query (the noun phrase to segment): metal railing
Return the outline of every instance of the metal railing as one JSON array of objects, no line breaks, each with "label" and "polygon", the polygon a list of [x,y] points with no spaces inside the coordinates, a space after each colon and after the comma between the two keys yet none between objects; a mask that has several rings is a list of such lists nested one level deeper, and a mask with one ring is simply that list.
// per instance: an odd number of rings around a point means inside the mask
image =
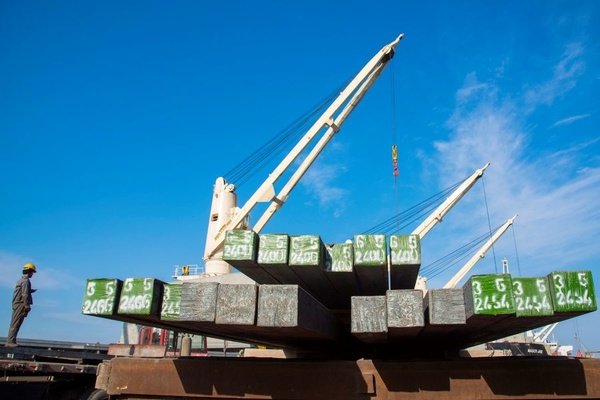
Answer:
[{"label": "metal railing", "polygon": [[174,274],[171,276],[174,278],[182,276],[203,274],[205,272],[204,270],[204,266],[200,266],[197,264],[187,264],[183,265],[174,265]]}]

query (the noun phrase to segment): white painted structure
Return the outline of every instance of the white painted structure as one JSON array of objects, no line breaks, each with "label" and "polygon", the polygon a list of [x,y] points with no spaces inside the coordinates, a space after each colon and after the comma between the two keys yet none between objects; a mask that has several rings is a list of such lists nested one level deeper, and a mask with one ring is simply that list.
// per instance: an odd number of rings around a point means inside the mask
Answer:
[{"label": "white painted structure", "polygon": [[[290,193],[331,139],[340,129],[342,125],[380,75],[393,56],[396,46],[403,37],[402,33],[392,42],[384,47],[369,61],[293,148],[247,201],[242,208],[238,208],[234,184],[226,182],[224,178],[218,178],[215,183],[211,208],[208,224],[207,236],[204,255],[205,274],[226,274],[232,272],[231,266],[222,260],[223,248],[226,230],[235,229],[249,229],[248,217],[250,213],[259,202],[271,202],[267,209],[252,228],[258,234],[269,220],[281,207],[286,201]],[[281,190],[276,195],[274,185],[291,166],[298,157],[324,128],[324,133],[309,153],[300,164]]]}]

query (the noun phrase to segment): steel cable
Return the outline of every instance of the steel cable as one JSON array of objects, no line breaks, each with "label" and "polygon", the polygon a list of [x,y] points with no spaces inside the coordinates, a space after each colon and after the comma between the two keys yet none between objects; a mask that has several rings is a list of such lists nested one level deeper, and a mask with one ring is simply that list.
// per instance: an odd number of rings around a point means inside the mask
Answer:
[{"label": "steel cable", "polygon": [[227,181],[235,184],[238,188],[255,176],[259,172],[272,163],[274,159],[284,153],[289,151],[306,132],[309,126],[315,122],[322,113],[335,99],[346,84],[346,83],[335,89],[322,99],[314,106],[295,120],[252,153],[223,175]]}]

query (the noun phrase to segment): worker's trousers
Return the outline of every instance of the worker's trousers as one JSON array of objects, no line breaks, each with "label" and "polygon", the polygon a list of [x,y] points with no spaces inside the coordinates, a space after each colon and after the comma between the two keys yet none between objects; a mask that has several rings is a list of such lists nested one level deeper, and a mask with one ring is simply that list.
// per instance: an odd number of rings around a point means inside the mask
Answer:
[{"label": "worker's trousers", "polygon": [[7,338],[6,343],[9,344],[16,344],[16,340],[18,332],[23,322],[29,311],[29,307],[28,307],[23,303],[19,303],[14,305],[13,304],[13,309],[11,321]]}]

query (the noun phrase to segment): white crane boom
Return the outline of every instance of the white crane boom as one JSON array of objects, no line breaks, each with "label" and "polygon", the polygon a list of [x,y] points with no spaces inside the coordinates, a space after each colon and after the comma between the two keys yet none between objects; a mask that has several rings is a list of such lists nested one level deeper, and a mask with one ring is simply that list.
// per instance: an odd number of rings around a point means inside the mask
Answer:
[{"label": "white crane boom", "polygon": [[583,349],[584,351],[584,355],[586,355],[588,354],[588,350],[586,346],[584,344],[580,339],[577,333],[575,333],[574,337],[575,339],[578,343],[582,350]]},{"label": "white crane boom", "polygon": [[493,245],[504,233],[513,223],[516,218],[519,214],[515,214],[515,216],[504,223],[472,258],[452,277],[444,287],[445,288],[455,288],[458,283],[472,268],[480,259],[484,258],[486,253]]},{"label": "white crane boom", "polygon": [[574,337],[580,346],[583,351],[583,353],[584,357],[589,358],[594,358],[594,354],[600,353],[600,350],[595,350],[591,351],[587,349],[587,348],[584,344],[580,339],[577,333],[576,333]]},{"label": "white crane boom", "polygon": [[[222,178],[218,178],[215,186],[204,257],[207,273],[212,272],[210,264],[219,265],[214,272],[219,273],[226,273],[228,268],[221,258],[226,231],[242,227],[249,214],[259,202],[271,202],[266,211],[252,228],[255,232],[259,233],[273,215],[286,201],[290,193],[333,136],[338,132],[341,126],[379,76],[394,54],[395,48],[404,35],[402,33],[392,42],[385,46],[368,62],[306,133],[247,201],[241,209],[236,207],[237,199],[234,185],[228,183]],[[325,127],[326,131],[304,160],[288,180],[279,193],[275,195],[274,185],[313,140]]]},{"label": "white crane boom", "polygon": [[488,163],[480,169],[477,170],[458,187],[447,199],[412,232],[413,235],[418,234],[421,239],[438,223],[442,221],[443,218],[450,210],[466,193],[484,173],[485,169],[491,164]]},{"label": "white crane boom", "polygon": [[[268,208],[253,227],[256,232],[260,232],[269,220],[278,210],[287,199],[290,193],[331,139],[338,131],[347,118],[358,104],[380,75],[390,58],[386,59],[386,55],[391,53],[402,36],[401,34],[392,44],[385,47],[380,51],[354,80],[349,85],[340,96],[338,105],[334,102],[321,118],[321,122],[317,121],[306,135],[310,135],[312,131],[318,132],[324,124],[330,126],[325,133],[309,153],[282,189],[272,201]],[[355,93],[350,100],[334,119],[334,115],[339,109],[351,93]],[[356,88],[360,83],[360,87]]]},{"label": "white crane boom", "polygon": [[536,333],[534,334],[533,338],[533,342],[538,343],[544,343],[549,336],[554,330],[558,324],[558,322],[549,325],[547,325],[542,328]]}]

